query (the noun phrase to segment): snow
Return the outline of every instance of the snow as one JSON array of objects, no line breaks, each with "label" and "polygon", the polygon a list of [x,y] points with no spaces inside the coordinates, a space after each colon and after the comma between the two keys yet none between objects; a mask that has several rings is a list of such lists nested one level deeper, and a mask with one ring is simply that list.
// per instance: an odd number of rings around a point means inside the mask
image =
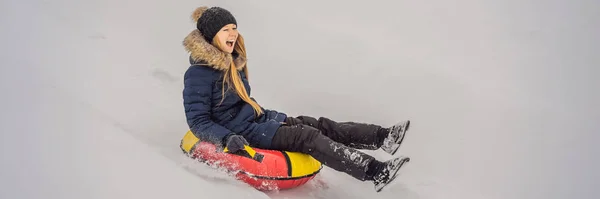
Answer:
[{"label": "snow", "polygon": [[[374,1],[219,1],[129,1],[9,0],[0,2],[1,47],[0,90],[2,94],[0,124],[0,198],[206,198],[247,196],[253,198],[556,198],[598,198],[597,184],[599,161],[595,141],[599,139],[600,97],[598,75],[600,34],[598,1],[440,1],[430,2]],[[380,193],[374,193],[372,185],[327,168],[312,182],[295,190],[267,193],[260,192],[209,167],[187,159],[178,148],[179,140],[187,130],[181,98],[183,72],[188,67],[187,56],[180,42],[195,27],[188,15],[200,5],[218,5],[229,9],[236,17],[248,48],[250,73],[253,95],[261,105],[295,115],[325,116],[340,121],[359,121],[388,125],[411,118],[411,128],[399,153],[412,157],[395,185]],[[381,151],[365,151],[383,160],[391,158]]]}]

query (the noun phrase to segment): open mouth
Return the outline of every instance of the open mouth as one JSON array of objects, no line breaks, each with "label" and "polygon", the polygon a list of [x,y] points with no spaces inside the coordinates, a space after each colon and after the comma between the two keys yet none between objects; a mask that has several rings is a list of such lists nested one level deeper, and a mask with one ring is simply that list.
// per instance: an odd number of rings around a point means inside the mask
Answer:
[{"label": "open mouth", "polygon": [[235,42],[235,40],[228,40],[227,42],[226,40],[226,45],[229,47],[233,47],[233,46]]}]

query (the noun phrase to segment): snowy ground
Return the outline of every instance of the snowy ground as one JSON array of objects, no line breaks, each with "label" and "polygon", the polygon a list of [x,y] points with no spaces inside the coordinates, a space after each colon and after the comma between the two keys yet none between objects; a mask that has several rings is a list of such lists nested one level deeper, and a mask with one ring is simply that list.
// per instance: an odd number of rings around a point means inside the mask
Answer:
[{"label": "snowy ground", "polygon": [[[248,196],[252,198],[455,198],[598,198],[599,160],[596,156],[600,113],[600,82],[595,76],[599,73],[600,19],[598,1],[444,1],[430,2],[380,1],[208,1],[145,1],[5,0],[0,3],[1,44],[0,63],[1,116],[0,121],[0,198],[200,198]],[[262,193],[205,166],[186,159],[178,149],[179,140],[187,129],[181,102],[182,75],[188,65],[181,41],[194,26],[189,19],[190,12],[199,5],[221,5],[233,12],[246,39],[253,95],[263,106],[295,115],[325,116],[340,121],[351,120],[389,125],[409,117],[413,123],[402,153],[413,158],[396,184],[382,193],[375,193],[370,185],[326,168],[314,181],[296,190]],[[381,159],[391,158],[379,151],[370,152]]]}]

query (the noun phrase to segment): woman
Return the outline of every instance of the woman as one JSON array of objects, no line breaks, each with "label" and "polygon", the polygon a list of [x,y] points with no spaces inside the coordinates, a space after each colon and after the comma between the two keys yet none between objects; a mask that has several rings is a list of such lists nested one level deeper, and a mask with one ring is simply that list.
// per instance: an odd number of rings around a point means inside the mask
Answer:
[{"label": "woman", "polygon": [[382,162],[356,149],[366,149],[375,150],[380,148],[394,156],[409,126],[409,121],[405,121],[387,129],[377,125],[348,122],[339,123],[323,117],[318,119],[306,116],[289,117],[284,113],[262,108],[250,95],[251,88],[248,82],[248,68],[246,64],[246,51],[243,37],[239,34],[235,17],[227,10],[217,7],[199,7],[191,15],[198,27],[185,38],[183,43],[190,56],[191,65],[185,73],[183,97],[187,121],[191,131],[200,139],[214,143],[235,153],[246,145],[259,148],[300,152],[309,154],[322,163],[338,171],[344,172],[362,181],[368,180],[373,181],[378,192],[393,179],[403,163],[402,157]]}]

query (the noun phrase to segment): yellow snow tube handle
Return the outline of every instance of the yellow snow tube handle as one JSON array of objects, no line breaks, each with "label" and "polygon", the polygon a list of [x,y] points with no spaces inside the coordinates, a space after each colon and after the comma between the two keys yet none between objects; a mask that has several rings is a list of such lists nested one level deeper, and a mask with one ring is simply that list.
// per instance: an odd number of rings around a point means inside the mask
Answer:
[{"label": "yellow snow tube handle", "polygon": [[254,160],[260,162],[262,162],[264,155],[261,154],[256,152],[253,148],[247,145],[244,145],[244,149],[238,151],[234,153],[231,153],[226,146],[224,149],[224,152],[238,155],[246,157]]},{"label": "yellow snow tube handle", "polygon": [[[247,151],[251,157],[255,157],[253,156],[257,153],[256,152],[254,149],[247,145],[244,145],[244,149],[243,150]],[[225,146],[224,151],[225,153],[229,152],[228,148],[226,147]]]}]

